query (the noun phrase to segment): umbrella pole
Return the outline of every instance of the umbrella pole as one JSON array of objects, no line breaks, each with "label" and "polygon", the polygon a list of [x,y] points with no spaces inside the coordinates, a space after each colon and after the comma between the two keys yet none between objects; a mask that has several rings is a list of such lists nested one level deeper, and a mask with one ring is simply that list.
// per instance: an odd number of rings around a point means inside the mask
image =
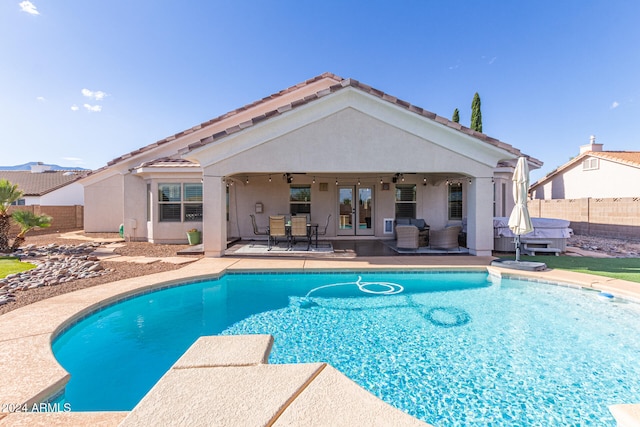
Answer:
[{"label": "umbrella pole", "polygon": [[515,261],[518,262],[520,261],[520,235],[516,235],[515,238],[515,246],[516,256]]}]

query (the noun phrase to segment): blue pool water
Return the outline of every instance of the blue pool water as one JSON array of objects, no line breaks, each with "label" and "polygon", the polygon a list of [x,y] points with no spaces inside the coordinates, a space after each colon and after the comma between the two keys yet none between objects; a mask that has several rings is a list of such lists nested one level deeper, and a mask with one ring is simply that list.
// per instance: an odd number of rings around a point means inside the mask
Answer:
[{"label": "blue pool water", "polygon": [[219,279],[149,293],[106,308],[77,323],[53,342],[54,355],[72,375],[63,399],[75,410],[130,410],[199,336],[218,334],[271,334],[276,338],[269,363],[328,362],[380,398],[414,416],[437,426],[525,425],[529,426],[616,425],[607,408],[610,404],[640,402],[640,374],[639,305],[620,300],[604,301],[595,293],[558,286],[505,279],[493,281],[484,273],[363,272],[328,274],[229,274]]}]

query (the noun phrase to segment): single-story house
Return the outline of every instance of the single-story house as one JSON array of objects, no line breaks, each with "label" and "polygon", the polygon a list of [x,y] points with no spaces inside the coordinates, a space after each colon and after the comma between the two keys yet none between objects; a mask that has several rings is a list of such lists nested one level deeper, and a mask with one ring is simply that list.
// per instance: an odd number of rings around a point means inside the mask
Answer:
[{"label": "single-story house", "polygon": [[640,151],[603,151],[603,144],[595,143],[595,136],[591,136],[590,143],[580,147],[580,154],[531,185],[529,191],[532,199],[565,199],[640,197],[640,188],[636,183],[640,182]]},{"label": "single-story house", "polygon": [[45,206],[82,206],[84,202],[84,186],[77,181],[90,171],[84,170],[52,170],[51,166],[39,163],[30,165],[30,170],[0,170],[0,179],[5,179],[17,186],[24,195],[14,204],[24,206],[36,205]]},{"label": "single-story house", "polygon": [[511,177],[517,158],[525,155],[531,169],[540,168],[542,162],[501,141],[470,129],[355,80],[325,73],[184,131],[119,157],[81,180],[85,188],[85,232],[115,231],[123,224],[126,238],[162,243],[186,243],[186,232],[194,228],[201,230],[205,256],[224,256],[229,236],[254,239],[251,213],[261,227],[267,226],[269,214],[310,214],[312,222],[323,224],[332,215],[324,239],[392,239],[395,217],[424,218],[433,230],[465,222],[469,252],[476,255],[490,255],[493,247],[493,216],[510,212],[513,205]]}]

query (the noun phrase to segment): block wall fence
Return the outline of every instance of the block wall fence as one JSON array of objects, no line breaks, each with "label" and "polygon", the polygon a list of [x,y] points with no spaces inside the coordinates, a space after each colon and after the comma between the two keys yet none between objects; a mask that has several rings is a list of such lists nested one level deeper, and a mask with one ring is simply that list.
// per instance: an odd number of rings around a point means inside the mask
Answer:
[{"label": "block wall fence", "polygon": [[592,198],[547,200],[537,199],[528,201],[528,206],[531,217],[558,218],[570,221],[574,234],[640,240],[640,197],[632,197],[628,198]]},{"label": "block wall fence", "polygon": [[[50,233],[63,232],[82,229],[84,221],[84,207],[80,205],[66,206],[52,206],[29,205],[25,206],[14,206],[10,207],[9,212],[10,213],[16,210],[21,210],[30,211],[37,215],[47,214],[53,218],[52,224],[50,227],[38,230],[31,230],[26,236]],[[11,238],[16,235],[21,229],[14,223],[11,228],[10,233]]]}]

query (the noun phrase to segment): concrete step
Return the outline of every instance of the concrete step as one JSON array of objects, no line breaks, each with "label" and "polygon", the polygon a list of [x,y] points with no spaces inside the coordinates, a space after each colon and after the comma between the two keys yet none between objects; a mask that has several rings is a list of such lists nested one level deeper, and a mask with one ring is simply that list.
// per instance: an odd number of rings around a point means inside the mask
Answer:
[{"label": "concrete step", "polygon": [[526,247],[526,244],[523,252],[529,255],[534,256],[538,253],[554,253],[557,257],[562,252],[560,249],[556,248],[542,247],[536,248]]}]

